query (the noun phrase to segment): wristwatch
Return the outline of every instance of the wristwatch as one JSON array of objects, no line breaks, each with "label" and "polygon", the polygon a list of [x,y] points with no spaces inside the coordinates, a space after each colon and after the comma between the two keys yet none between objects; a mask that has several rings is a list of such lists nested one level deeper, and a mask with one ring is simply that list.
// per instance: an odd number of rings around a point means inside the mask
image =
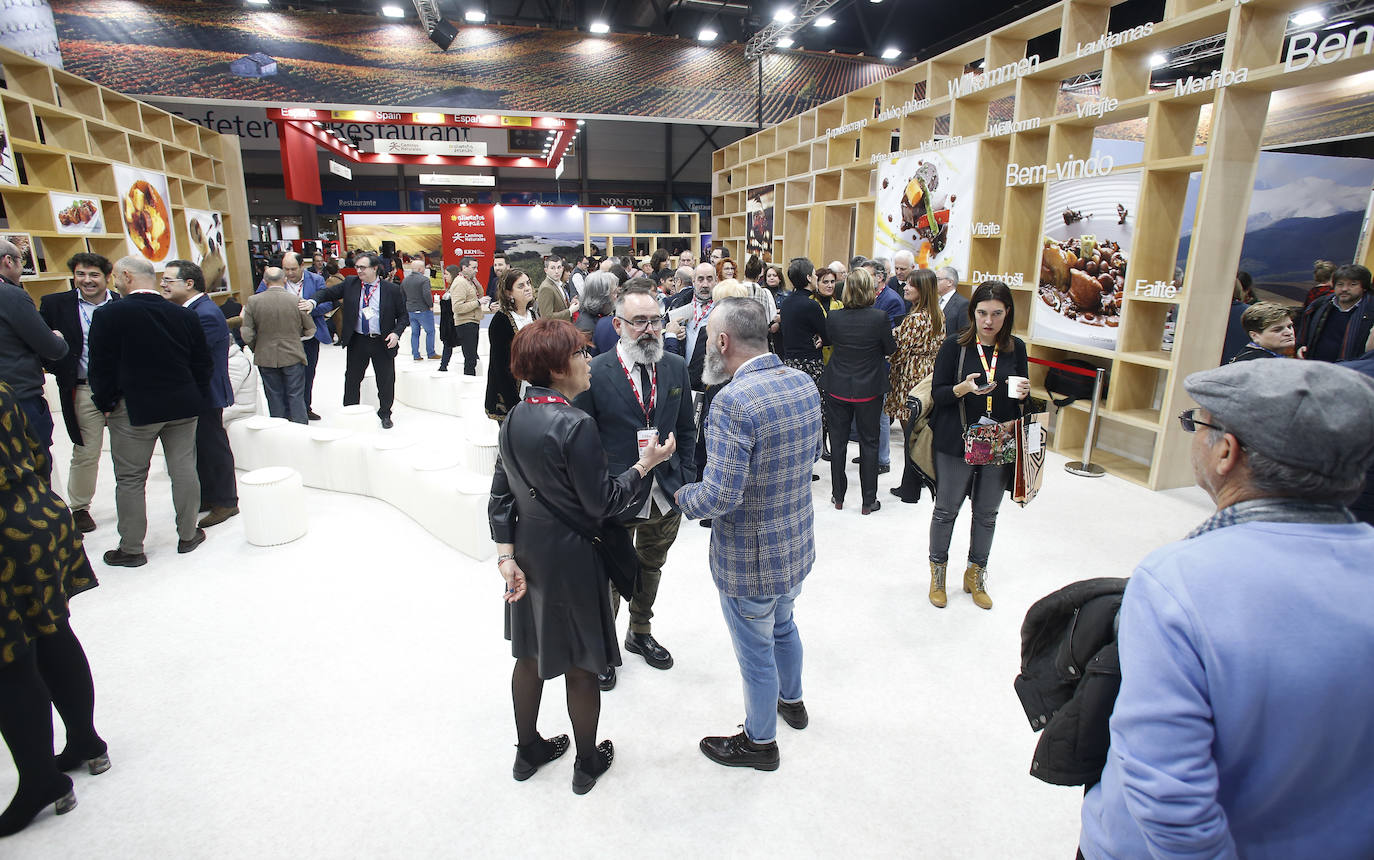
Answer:
[{"label": "wristwatch", "polygon": [[507,560],[514,560],[515,556],[512,554],[499,554],[496,562],[498,566],[502,563]]}]

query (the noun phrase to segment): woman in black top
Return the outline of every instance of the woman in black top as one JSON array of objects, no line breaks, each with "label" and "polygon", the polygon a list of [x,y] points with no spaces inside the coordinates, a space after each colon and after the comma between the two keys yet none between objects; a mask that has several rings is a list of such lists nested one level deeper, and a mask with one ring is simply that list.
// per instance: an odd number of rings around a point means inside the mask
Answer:
[{"label": "woman in black top", "polygon": [[780,325],[779,342],[781,357],[785,365],[803,371],[819,382],[822,365],[822,347],[829,344],[826,329],[826,315],[812,296],[817,286],[813,263],[804,258],[794,258],[789,265],[788,277],[795,289],[782,300],[780,307]]},{"label": "woman in black top", "polygon": [[499,310],[494,316],[488,330],[490,368],[487,372],[485,407],[488,416],[500,423],[520,398],[520,381],[510,370],[510,348],[515,335],[537,318],[533,289],[527,274],[520,269],[510,268],[500,278],[497,288],[497,299]]},{"label": "woman in black top", "polygon": [[859,458],[863,516],[880,509],[877,493],[879,432],[884,397],[889,387],[889,375],[885,357],[895,352],[896,346],[886,312],[873,307],[875,291],[872,279],[866,270],[859,269],[847,278],[843,295],[844,307],[829,312],[826,325],[833,351],[820,379],[831,450],[832,505],[842,510],[847,484],[845,471],[849,427],[855,423],[859,439]]},{"label": "woman in black top", "polygon": [[[1012,477],[1013,465],[968,465],[964,459],[963,430],[985,416],[996,422],[1012,420],[1022,415],[1024,399],[1029,393],[1027,352],[1023,341],[1014,336],[1014,300],[1008,287],[1000,281],[985,281],[974,290],[969,303],[970,326],[955,339],[946,340],[941,347],[933,369],[933,445],[937,486],[929,540],[931,572],[930,600],[936,607],[946,606],[945,579],[949,547],[956,518],[965,498],[971,498],[972,518],[968,564],[964,576],[964,589],[981,609],[991,609],[992,602],[986,591],[987,562],[990,554],[998,508]],[[1021,379],[1009,384],[1012,375]]]},{"label": "woman in black top", "polygon": [[498,547],[498,567],[506,583],[506,632],[516,661],[511,682],[518,741],[513,776],[521,782],[568,749],[567,735],[544,740],[536,729],[544,681],[563,674],[577,751],[572,785],[575,793],[586,794],[610,765],[615,752],[610,741],[595,743],[601,700],[596,674],[621,663],[609,600],[608,577],[596,547],[578,531],[593,535],[602,531],[604,521],[621,517],[647,495],[649,470],[672,455],[676,443],[671,433],[662,444],[651,440],[637,462],[618,476],[610,475],[594,418],[569,404],[590,386],[590,367],[582,335],[567,321],[541,319],[522,330],[511,344],[513,374],[531,382],[526,397],[513,407],[502,426],[489,506],[491,534]]}]

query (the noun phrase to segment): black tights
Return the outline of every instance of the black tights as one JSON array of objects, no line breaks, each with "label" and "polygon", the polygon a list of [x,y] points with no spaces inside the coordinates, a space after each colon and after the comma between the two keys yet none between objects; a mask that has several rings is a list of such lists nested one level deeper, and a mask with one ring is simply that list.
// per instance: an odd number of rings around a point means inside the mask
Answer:
[{"label": "black tights", "polygon": [[[578,758],[585,762],[597,761],[596,738],[600,708],[600,690],[595,673],[574,667],[568,669],[564,675],[568,713],[571,720]],[[511,682],[518,744],[523,746],[539,741],[537,723],[544,682],[540,675],[537,658],[527,657],[516,660]]]}]

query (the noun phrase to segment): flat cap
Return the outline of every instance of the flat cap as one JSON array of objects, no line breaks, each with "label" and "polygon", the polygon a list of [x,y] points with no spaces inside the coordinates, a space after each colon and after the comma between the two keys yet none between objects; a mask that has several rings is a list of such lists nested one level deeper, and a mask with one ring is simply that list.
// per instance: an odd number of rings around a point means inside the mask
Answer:
[{"label": "flat cap", "polygon": [[1189,375],[1183,383],[1188,394],[1246,446],[1281,463],[1331,478],[1365,473],[1374,457],[1374,379],[1351,369],[1320,361],[1279,358],[1234,363]]}]

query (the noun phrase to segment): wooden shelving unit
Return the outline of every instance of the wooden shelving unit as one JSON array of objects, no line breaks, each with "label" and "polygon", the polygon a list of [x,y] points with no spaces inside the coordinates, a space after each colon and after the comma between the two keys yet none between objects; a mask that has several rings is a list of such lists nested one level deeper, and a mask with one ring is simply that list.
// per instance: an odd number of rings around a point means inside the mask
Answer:
[{"label": "wooden shelving unit", "polygon": [[[713,154],[713,239],[741,260],[745,252],[745,196],[750,188],[775,183],[775,262],[802,255],[820,264],[873,252],[876,158],[933,145],[937,128],[980,146],[973,220],[997,222],[1001,235],[973,238],[969,270],[1025,273],[1023,286],[1014,288],[1018,335],[1027,340],[1032,356],[1048,359],[1078,358],[1110,371],[1109,391],[1101,412],[1095,461],[1115,475],[1157,490],[1192,484],[1186,436],[1173,416],[1192,405],[1181,384],[1188,374],[1217,365],[1245,223],[1260,147],[1271,92],[1354,75],[1374,69],[1374,54],[1361,53],[1285,74],[1282,55],[1288,18],[1307,0],[1170,0],[1147,35],[1078,57],[1076,48],[1107,35],[1109,8],[1121,0],[1062,0],[1040,12],[724,147]],[[1143,117],[1147,121],[1143,163],[1112,168],[1143,170],[1129,279],[1171,281],[1178,251],[1185,197],[1192,176],[1201,174],[1196,217],[1182,291],[1172,299],[1133,297],[1125,290],[1117,350],[1095,349],[1028,337],[1032,309],[1036,302],[1047,182],[1005,187],[1006,164],[1041,165],[1090,152],[1095,128]],[[1150,55],[1216,34],[1226,34],[1222,71],[1248,70],[1247,81],[1185,94],[1150,91]],[[1027,59],[1027,41],[1058,30],[1059,56],[978,90],[951,97],[948,84],[981,62],[986,70]],[[1097,117],[1058,112],[1062,81],[1102,70],[1100,97],[1117,99],[1116,108]],[[1077,458],[1087,433],[1087,404],[1076,403],[1054,415],[1052,448]],[[1014,130],[990,133],[990,104],[1012,98]],[[1201,155],[1194,152],[1202,105],[1211,105],[1210,130]],[[1166,319],[1177,308],[1172,351],[1161,349]],[[1032,384],[1043,397],[1044,368],[1031,365]]]},{"label": "wooden shelving unit", "polygon": [[[247,244],[249,219],[238,138],[214,133],[184,119],[8,49],[0,48],[0,102],[19,174],[19,185],[0,184],[7,232],[28,233],[34,240],[39,272],[22,280],[32,298],[71,288],[66,261],[77,252],[97,252],[113,261],[128,254],[114,173],[116,164],[162,172],[167,178],[169,212],[182,257],[191,246],[185,209],[217,210],[221,215],[230,285],[242,302],[253,290]],[[48,195],[49,190],[79,195],[99,204],[106,232],[79,234],[58,233]]]},{"label": "wooden shelving unit", "polygon": [[[650,254],[659,249],[660,242],[675,239],[685,239],[690,247],[699,253],[701,243],[700,214],[696,212],[636,212],[616,209],[584,211],[584,254],[591,254],[594,240],[606,240],[605,255],[612,256],[625,253],[634,255],[641,239],[647,240]],[[653,219],[651,224],[666,224],[667,230],[656,230],[645,224],[645,219]]]}]

